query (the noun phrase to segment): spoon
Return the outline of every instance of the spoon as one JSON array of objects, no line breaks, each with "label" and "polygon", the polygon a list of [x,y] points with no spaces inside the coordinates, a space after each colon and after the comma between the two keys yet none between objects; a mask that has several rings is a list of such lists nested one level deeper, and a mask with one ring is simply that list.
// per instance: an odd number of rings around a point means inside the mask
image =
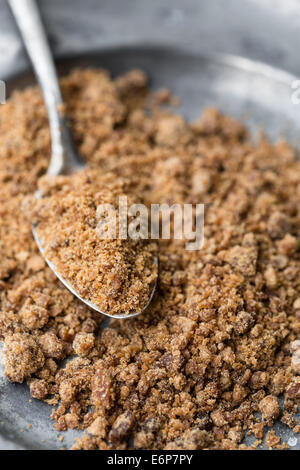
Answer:
[{"label": "spoon", "polygon": [[[77,151],[65,116],[62,111],[63,107],[63,99],[58,80],[56,70],[51,52],[40,16],[37,5],[35,0],[7,0],[10,6],[21,34],[25,46],[43,93],[44,99],[48,114],[51,137],[51,159],[47,174],[51,176],[55,176],[68,174],[82,170],[87,165]],[[91,308],[102,314],[112,318],[122,319],[136,316],[144,312],[148,307],[154,295],[156,288],[156,283],[155,283],[149,297],[149,301],[141,313],[135,312],[127,314],[116,314],[112,315],[106,312],[100,310],[100,308],[88,300],[83,298],[79,294],[57,271],[55,266],[45,255],[42,242],[38,235],[34,226],[32,226],[33,235],[40,251],[49,266],[58,278],[74,295]],[[153,264],[158,265],[158,260],[155,255]],[[36,197],[42,197],[37,192]]]}]

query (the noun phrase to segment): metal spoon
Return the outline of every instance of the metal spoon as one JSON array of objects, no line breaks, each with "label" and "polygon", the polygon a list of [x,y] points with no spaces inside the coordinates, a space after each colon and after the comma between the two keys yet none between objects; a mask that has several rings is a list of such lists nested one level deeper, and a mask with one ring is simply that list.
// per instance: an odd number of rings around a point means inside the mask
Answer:
[{"label": "metal spoon", "polygon": [[[78,153],[65,117],[62,112],[62,108],[63,100],[53,59],[46,35],[35,0],[7,0],[10,6],[22,36],[23,41],[32,64],[43,93],[44,99],[48,114],[51,136],[51,142],[52,152],[48,174],[54,176],[71,173],[82,170],[86,164]],[[39,249],[49,266],[54,272],[59,279],[70,291],[84,303],[98,312],[112,318],[116,318],[120,319],[133,317],[140,314],[136,312],[128,314],[121,314],[111,315],[106,312],[101,311],[98,307],[91,302],[81,297],[78,293],[57,271],[55,266],[45,255],[42,243],[33,225],[32,229],[34,237]],[[147,309],[154,295],[156,287],[156,282],[152,290],[147,304],[143,311]],[[158,261],[155,256],[154,263],[158,266]]]}]

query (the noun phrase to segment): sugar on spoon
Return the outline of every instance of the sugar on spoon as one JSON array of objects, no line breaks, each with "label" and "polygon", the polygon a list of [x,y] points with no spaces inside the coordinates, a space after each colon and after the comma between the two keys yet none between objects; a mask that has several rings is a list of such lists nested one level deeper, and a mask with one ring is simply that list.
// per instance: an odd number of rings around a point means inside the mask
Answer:
[{"label": "sugar on spoon", "polygon": [[[50,176],[56,176],[69,174],[78,171],[83,170],[86,164],[77,151],[65,116],[62,111],[63,107],[63,99],[58,80],[55,66],[44,28],[41,20],[37,5],[35,0],[7,0],[10,6],[21,34],[25,46],[37,78],[42,90],[46,107],[48,114],[51,137],[51,159],[47,174]],[[131,312],[127,314],[122,313],[112,315],[103,311],[96,305],[79,295],[79,294],[69,282],[60,275],[55,266],[45,255],[43,244],[37,233],[35,226],[33,224],[32,229],[34,238],[41,253],[49,266],[60,280],[74,295],[91,308],[106,316],[119,319],[130,318],[144,312],[148,307],[154,295],[156,287],[156,281],[151,291],[148,302],[142,312]],[[154,256],[154,264],[158,264],[157,256]],[[36,197],[41,197],[38,192]]]}]

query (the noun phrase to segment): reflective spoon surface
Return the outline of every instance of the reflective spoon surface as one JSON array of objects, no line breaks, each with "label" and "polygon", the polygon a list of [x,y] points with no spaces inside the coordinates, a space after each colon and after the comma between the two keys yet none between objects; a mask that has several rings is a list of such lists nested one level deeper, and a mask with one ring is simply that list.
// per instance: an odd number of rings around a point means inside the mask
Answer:
[{"label": "reflective spoon surface", "polygon": [[[68,174],[82,170],[86,165],[84,161],[77,151],[66,118],[62,113],[63,105],[63,99],[58,80],[56,69],[45,31],[41,19],[37,5],[35,0],[7,0],[10,6],[21,34],[25,46],[37,78],[43,93],[45,103],[48,113],[51,137],[51,159],[47,174],[53,176]],[[148,302],[143,311],[139,313],[135,312],[127,314],[119,314],[111,315],[108,313],[100,310],[98,306],[80,296],[78,292],[58,273],[55,266],[45,255],[41,239],[38,236],[34,226],[32,226],[33,235],[39,249],[47,263],[59,279],[74,295],[91,308],[102,314],[112,318],[125,319],[136,316],[144,312],[148,307],[154,295],[156,287],[156,282],[153,287]],[[158,259],[154,256],[154,263],[158,266]]]}]

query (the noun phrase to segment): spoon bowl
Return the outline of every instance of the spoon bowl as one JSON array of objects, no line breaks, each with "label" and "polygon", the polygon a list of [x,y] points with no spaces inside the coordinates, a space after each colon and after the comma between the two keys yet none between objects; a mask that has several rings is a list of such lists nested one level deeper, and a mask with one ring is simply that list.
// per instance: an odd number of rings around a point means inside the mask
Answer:
[{"label": "spoon bowl", "polygon": [[[78,298],[89,307],[101,314],[105,315],[112,318],[119,319],[126,319],[135,317],[141,314],[137,312],[126,314],[117,314],[111,315],[103,311],[96,305],[80,296],[78,292],[72,287],[72,285],[57,272],[55,265],[46,257],[41,240],[37,234],[35,226],[33,224],[32,228],[32,232],[37,245],[40,251],[48,265],[54,272],[58,278],[65,286],[70,292]],[[148,308],[153,298],[154,294],[156,290],[156,286],[157,282],[155,283],[152,290],[147,304],[143,310],[144,312]],[[154,256],[154,264],[158,267],[158,258]]]}]

